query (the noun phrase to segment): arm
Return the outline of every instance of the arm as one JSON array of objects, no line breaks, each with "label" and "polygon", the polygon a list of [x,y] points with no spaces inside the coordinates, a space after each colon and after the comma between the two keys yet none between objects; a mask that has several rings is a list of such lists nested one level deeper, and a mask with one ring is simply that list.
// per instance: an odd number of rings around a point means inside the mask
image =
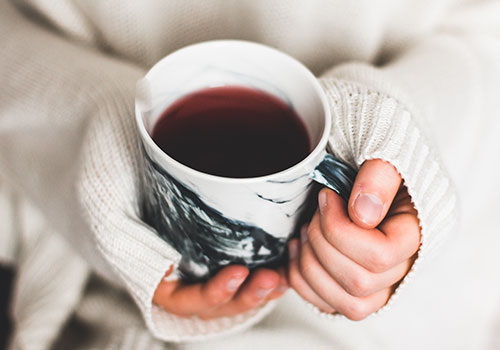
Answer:
[{"label": "arm", "polygon": [[[232,277],[226,273],[209,285],[187,289],[175,282],[161,282],[167,271],[179,261],[179,254],[139,220],[136,201],[137,155],[138,150],[134,121],[135,82],[145,74],[141,68],[99,52],[90,47],[74,43],[29,21],[7,2],[0,4],[0,43],[2,47],[0,73],[3,83],[0,87],[0,172],[10,185],[15,186],[32,200],[48,220],[92,266],[94,270],[112,283],[126,288],[138,305],[148,326],[155,336],[168,341],[180,341],[218,335],[245,329],[257,322],[271,310],[273,303],[265,305],[265,301],[278,296],[281,292],[250,300],[243,300],[246,304],[240,309],[234,307],[215,313],[203,314],[196,309],[187,317],[178,317],[186,310],[171,310],[175,305],[167,300],[191,292],[202,291],[200,298],[217,289],[212,287]],[[256,281],[271,280],[272,284],[262,287],[277,287],[280,278],[276,272],[266,278],[265,271],[252,276],[243,290],[238,290],[237,299],[249,294],[243,291],[259,291]],[[232,274],[244,279],[248,272],[237,268]],[[152,303],[153,298],[172,313]],[[230,290],[229,297],[233,296],[237,290]]]},{"label": "arm", "polygon": [[[361,169],[347,208],[335,199],[329,198],[327,209],[318,213],[311,223],[301,244],[298,258],[291,263],[292,286],[309,301],[322,310],[328,312],[337,311],[353,319],[361,319],[391,303],[417,272],[436,257],[441,248],[452,235],[458,218],[457,211],[459,204],[453,181],[462,189],[467,188],[467,166],[473,166],[478,156],[473,145],[477,144],[481,129],[492,125],[498,108],[498,93],[500,86],[500,3],[491,1],[473,5],[462,6],[450,12],[433,32],[418,41],[408,43],[381,66],[359,63],[349,63],[333,68],[322,77],[323,86],[327,92],[332,110],[333,127],[330,142],[336,155]],[[367,225],[356,217],[353,206],[362,186],[380,199],[385,213],[393,205],[387,216]],[[390,226],[399,212],[400,198],[393,200],[402,180],[410,199],[411,208],[406,208],[404,222],[394,229]],[[335,291],[328,294],[313,282],[313,276],[322,273]],[[417,238],[421,235],[420,247],[403,239],[396,245],[375,243],[395,241],[398,231],[401,237]],[[342,258],[348,268],[340,271],[333,269]],[[404,261],[408,267],[388,278]],[[374,165],[375,159],[382,159],[388,163]],[[381,177],[385,178],[383,186],[377,182]],[[292,242],[292,250],[296,250],[297,242]],[[336,251],[341,258],[335,257],[332,251]],[[374,243],[366,246],[369,239]],[[367,256],[375,257],[369,262]]]}]

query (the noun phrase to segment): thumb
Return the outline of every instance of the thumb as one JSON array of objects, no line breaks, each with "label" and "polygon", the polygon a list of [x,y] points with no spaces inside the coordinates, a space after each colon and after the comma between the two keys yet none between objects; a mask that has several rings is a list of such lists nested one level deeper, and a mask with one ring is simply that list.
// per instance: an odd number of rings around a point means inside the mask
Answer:
[{"label": "thumb", "polygon": [[362,165],[358,173],[349,199],[348,210],[349,215],[352,221],[359,226],[365,228],[374,228],[383,220],[386,215],[401,184],[402,179],[397,171],[391,164],[380,159],[366,160]]}]

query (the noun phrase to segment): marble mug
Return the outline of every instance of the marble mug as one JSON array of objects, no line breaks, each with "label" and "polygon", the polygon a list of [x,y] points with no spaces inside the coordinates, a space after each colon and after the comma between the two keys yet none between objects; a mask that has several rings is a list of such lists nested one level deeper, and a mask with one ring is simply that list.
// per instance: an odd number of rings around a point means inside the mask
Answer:
[{"label": "marble mug", "polygon": [[[185,281],[204,281],[227,264],[243,264],[251,269],[260,266],[277,266],[286,254],[286,244],[294,232],[307,205],[316,201],[309,196],[316,182],[331,188],[347,201],[357,172],[326,152],[331,123],[329,106],[324,92],[314,75],[295,59],[275,49],[256,43],[231,40],[221,40],[200,43],[185,47],[170,54],[155,64],[137,86],[136,103],[136,117],[143,159],[141,170],[140,202],[142,219],[156,230],[158,234],[182,255],[177,270]],[[190,168],[176,161],[158,147],[151,136],[154,125],[168,106],[185,95],[204,88],[227,85],[254,88],[271,94],[285,102],[303,119],[313,148],[305,159],[285,170],[269,175],[250,178],[230,178],[211,175]]]}]

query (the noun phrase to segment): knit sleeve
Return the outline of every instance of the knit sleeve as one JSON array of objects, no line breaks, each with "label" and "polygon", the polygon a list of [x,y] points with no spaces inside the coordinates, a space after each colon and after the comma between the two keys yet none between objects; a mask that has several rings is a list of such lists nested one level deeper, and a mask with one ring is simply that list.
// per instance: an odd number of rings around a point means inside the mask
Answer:
[{"label": "knit sleeve", "polygon": [[0,7],[0,45],[2,49],[0,68],[1,83],[0,88],[0,172],[7,182],[17,187],[39,208],[47,219],[85,259],[95,271],[109,281],[126,289],[136,302],[149,328],[156,337],[168,341],[183,341],[233,332],[250,327],[270,311],[272,303],[260,308],[235,317],[206,321],[195,318],[179,318],[152,304],[152,298],[157,286],[171,266],[178,262],[180,255],[139,219],[136,197],[136,181],[138,177],[138,142],[134,121],[134,98],[136,81],[144,75],[144,71],[138,67],[99,52],[82,44],[74,43],[26,19],[9,2],[1,2]]},{"label": "knit sleeve", "polygon": [[331,75],[321,80],[331,106],[333,125],[328,146],[337,156],[358,169],[365,160],[374,159],[381,159],[390,163],[398,170],[417,210],[421,228],[421,243],[417,258],[410,271],[398,287],[386,306],[378,312],[381,312],[394,302],[416,272],[420,270],[422,265],[431,260],[449,238],[457,219],[457,195],[451,180],[433,144],[414,116],[401,101],[390,95],[361,82],[337,77]]},{"label": "knit sleeve", "polygon": [[485,2],[474,6],[461,7],[451,12],[434,32],[419,41],[408,43],[397,52],[387,56],[387,62],[380,66],[357,62],[346,63],[333,68],[322,76],[321,81],[331,106],[333,125],[330,138],[330,145],[335,155],[358,168],[365,160],[379,158],[391,163],[399,172],[417,210],[421,229],[421,244],[416,261],[385,307],[378,312],[386,310],[420,271],[437,257],[457,232],[456,225],[459,219],[460,198],[456,189],[475,185],[466,182],[463,172],[464,164],[473,164],[479,155],[473,146],[479,136],[477,125],[488,125],[498,109],[498,94],[500,84],[500,3]]}]

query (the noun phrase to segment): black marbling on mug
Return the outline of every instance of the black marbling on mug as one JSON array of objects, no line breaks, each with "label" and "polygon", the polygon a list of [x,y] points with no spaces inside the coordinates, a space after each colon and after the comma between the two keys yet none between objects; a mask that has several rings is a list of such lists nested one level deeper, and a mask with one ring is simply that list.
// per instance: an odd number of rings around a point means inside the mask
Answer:
[{"label": "black marbling on mug", "polygon": [[[227,264],[244,264],[251,268],[271,264],[280,264],[285,253],[287,240],[295,233],[309,207],[317,203],[314,193],[318,186],[311,184],[313,180],[331,188],[347,199],[356,171],[341,165],[338,160],[326,154],[332,126],[330,105],[324,90],[315,76],[297,60],[277,50],[260,44],[235,40],[217,40],[188,46],[172,53],[155,64],[139,83],[136,104],[136,120],[143,150],[142,209],[144,220],[157,230],[159,235],[182,255],[179,267],[180,276],[192,281],[205,279]],[[187,94],[214,86],[239,86],[260,90],[276,97],[296,112],[306,127],[312,148],[306,158],[285,170],[261,178],[232,180],[193,173],[166,155],[150,137],[154,127],[167,107]]]},{"label": "black marbling on mug", "polygon": [[[259,227],[242,221],[229,218],[203,201],[193,190],[171,175],[147,155],[143,147],[144,158],[141,194],[141,206],[143,220],[157,230],[158,234],[182,255],[179,267],[180,276],[186,281],[193,282],[205,280],[214,274],[223,267],[230,264],[242,264],[251,269],[261,266],[278,266],[286,254],[286,243],[290,237],[276,237]],[[347,201],[356,174],[354,170],[330,155],[326,155],[311,176],[314,180],[331,188]],[[298,207],[306,216],[315,200],[309,196],[308,200]],[[285,199],[269,199],[257,193],[255,195],[266,201],[270,201],[278,205],[289,202]],[[303,189],[311,194],[314,192],[312,182]],[[297,225],[303,222],[301,213],[297,213]]]},{"label": "black marbling on mug", "polygon": [[173,177],[152,160],[144,150],[145,160],[143,168],[142,209],[143,220],[156,229],[159,235],[164,239],[182,255],[179,270],[183,279],[187,281],[197,281],[206,279],[228,264],[243,264],[251,269],[258,266],[277,264],[284,254],[286,238],[277,238],[260,228],[244,222],[225,217],[222,213],[208,205],[200,199],[198,195],[185,185]]}]

